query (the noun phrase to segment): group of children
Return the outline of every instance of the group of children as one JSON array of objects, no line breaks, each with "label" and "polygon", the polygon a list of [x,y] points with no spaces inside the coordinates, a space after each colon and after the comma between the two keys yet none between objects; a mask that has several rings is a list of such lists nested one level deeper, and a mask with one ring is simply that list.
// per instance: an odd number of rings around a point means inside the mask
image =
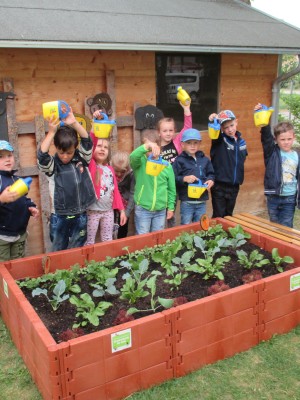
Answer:
[{"label": "group of children", "polygon": [[[192,127],[192,117],[189,104],[183,106],[184,114],[184,127],[176,136],[175,121],[171,118],[162,118],[157,125],[157,130],[144,130],[142,137],[143,144],[129,154],[121,150],[110,155],[110,141],[87,133],[74,116],[72,109],[62,123],[53,117],[49,119],[49,131],[38,151],[38,168],[50,178],[52,183],[53,211],[50,218],[50,235],[53,251],[93,244],[100,229],[100,241],[113,240],[114,227],[117,227],[117,238],[127,237],[129,217],[134,208],[134,222],[137,235],[174,226],[177,198],[180,202],[181,225],[199,221],[201,215],[205,214],[209,190],[212,198],[213,218],[232,215],[240,187],[244,179],[244,165],[247,155],[246,143],[237,129],[238,120],[230,109],[211,114],[208,121],[219,120],[221,131],[219,137],[212,140],[210,158],[206,157],[201,149],[201,133]],[[274,127],[274,138],[269,125],[260,129],[266,169],[264,183],[270,220],[292,227],[298,192],[299,156],[292,148],[295,138],[294,127],[289,123],[280,123]],[[38,219],[39,212],[35,204],[25,196],[20,197],[8,187],[19,177],[15,176],[13,148],[7,141],[0,141],[0,260],[4,261],[24,256],[27,224],[31,215]],[[160,157],[168,162],[166,166],[156,177],[145,173],[149,155],[154,159]],[[188,194],[188,185],[199,182],[207,188],[199,198],[191,198]],[[57,152],[52,156],[49,152],[52,141]],[[101,111],[96,111],[92,118],[101,118]],[[259,110],[263,105],[257,104],[254,110]]]}]

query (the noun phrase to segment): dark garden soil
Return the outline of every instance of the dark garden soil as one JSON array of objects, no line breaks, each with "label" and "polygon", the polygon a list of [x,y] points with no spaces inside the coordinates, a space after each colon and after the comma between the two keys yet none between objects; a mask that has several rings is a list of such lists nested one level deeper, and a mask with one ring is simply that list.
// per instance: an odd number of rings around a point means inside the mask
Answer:
[{"label": "dark garden soil", "polygon": [[[53,337],[58,343],[76,336],[102,330],[126,321],[126,317],[119,314],[120,310],[124,313],[131,307],[135,307],[140,310],[149,309],[150,300],[150,296],[138,300],[136,304],[130,305],[127,301],[119,299],[119,295],[106,295],[100,299],[114,304],[108,309],[103,317],[100,317],[100,322],[99,326],[94,326],[89,324],[83,328],[72,330],[73,323],[78,322],[75,317],[76,311],[76,307],[67,300],[61,303],[57,311],[53,311],[52,307],[44,295],[32,297],[31,291],[26,288],[21,288],[28,300],[34,308]],[[240,265],[237,259],[236,253],[234,249],[228,249],[226,255],[230,256],[231,260],[222,271],[224,276],[224,282],[217,279],[204,280],[200,274],[190,272],[188,277],[183,281],[178,290],[171,290],[171,286],[163,282],[167,275],[162,275],[157,277],[156,286],[156,295],[162,298],[175,299],[174,306],[187,302],[202,298],[221,291],[243,285],[245,280],[244,276],[249,274],[251,270],[246,269]],[[252,250],[257,249],[266,258],[270,260],[270,264],[262,267],[250,274],[246,280],[256,280],[262,277],[264,278],[279,273],[273,264],[271,254],[250,243],[246,243],[238,249],[243,250],[250,254]],[[82,282],[77,282],[81,288],[81,293],[87,293],[91,294],[93,290],[83,276]],[[125,282],[122,278],[124,271],[118,273],[115,285],[119,290]],[[136,319],[143,317],[153,312],[138,312],[129,318]],[[153,269],[163,272],[161,267],[152,261],[149,268],[149,272]],[[284,271],[292,267],[288,264],[283,264]],[[200,250],[195,258],[202,257]],[[95,303],[101,300],[95,298]],[[162,307],[156,311],[162,311]],[[256,276],[260,272],[261,276]]]}]

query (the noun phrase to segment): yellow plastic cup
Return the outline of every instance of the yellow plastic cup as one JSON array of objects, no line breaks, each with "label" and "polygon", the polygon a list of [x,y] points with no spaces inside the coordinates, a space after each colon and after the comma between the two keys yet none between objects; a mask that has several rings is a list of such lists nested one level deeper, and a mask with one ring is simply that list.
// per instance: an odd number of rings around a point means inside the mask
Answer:
[{"label": "yellow plastic cup", "polygon": [[267,126],[269,124],[270,118],[274,110],[272,107],[268,108],[267,106],[263,105],[262,104],[262,109],[254,111],[254,122],[255,126],[260,128],[261,127]]},{"label": "yellow plastic cup", "polygon": [[96,119],[93,120],[93,131],[94,135],[98,138],[109,138],[112,130],[116,123],[114,120],[109,120],[107,115],[105,113],[101,113],[102,117],[104,118],[100,120]]},{"label": "yellow plastic cup", "polygon": [[207,185],[204,185],[200,182],[199,182],[195,184],[189,184],[188,187],[188,197],[192,198],[199,199],[205,191],[206,189],[207,191]]},{"label": "yellow plastic cup", "polygon": [[43,103],[42,107],[43,111],[43,115],[44,119],[47,119],[52,117],[53,115],[57,119],[63,119],[67,117],[70,111],[70,107],[66,102],[61,100],[56,100],[58,101],[46,102],[48,103]]},{"label": "yellow plastic cup", "polygon": [[27,194],[29,190],[30,185],[32,181],[32,178],[28,177],[26,178],[20,178],[13,183],[10,187],[9,190],[18,193],[19,197],[21,197]]},{"label": "yellow plastic cup", "polygon": [[190,104],[191,103],[191,99],[188,93],[180,86],[178,86],[177,89],[177,98],[183,106]]},{"label": "yellow plastic cup", "polygon": [[168,162],[164,161],[161,156],[157,159],[152,159],[154,158],[150,155],[146,163],[146,172],[148,175],[157,176],[162,172],[164,168],[165,168],[168,166]]},{"label": "yellow plastic cup", "polygon": [[218,139],[220,132],[220,124],[218,123],[216,118],[214,118],[214,122],[208,124],[208,132],[210,139]]}]

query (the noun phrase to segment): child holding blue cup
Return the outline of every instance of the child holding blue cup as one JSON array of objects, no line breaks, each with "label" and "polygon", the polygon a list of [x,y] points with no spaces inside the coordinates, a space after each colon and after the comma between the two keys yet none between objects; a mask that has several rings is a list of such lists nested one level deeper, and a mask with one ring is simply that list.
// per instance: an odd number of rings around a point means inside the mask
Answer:
[{"label": "child holding blue cup", "polygon": [[[201,216],[206,213],[206,202],[208,199],[208,190],[213,186],[215,177],[213,167],[211,162],[200,149],[201,139],[201,133],[197,130],[192,128],[184,131],[181,140],[183,152],[177,157],[172,165],[173,167],[175,177],[177,192],[181,203],[180,204],[181,224],[183,225],[199,221]],[[195,194],[199,193],[198,199]],[[194,185],[194,187],[189,187],[189,185]]]}]

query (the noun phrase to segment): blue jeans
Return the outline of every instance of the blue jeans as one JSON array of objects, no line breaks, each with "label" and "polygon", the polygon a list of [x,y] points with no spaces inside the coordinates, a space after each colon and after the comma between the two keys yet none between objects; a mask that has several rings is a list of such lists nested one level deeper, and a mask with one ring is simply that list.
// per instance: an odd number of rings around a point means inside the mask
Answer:
[{"label": "blue jeans", "polygon": [[69,216],[55,214],[51,214],[50,219],[50,238],[52,242],[52,251],[57,251],[66,249],[70,248],[81,247],[85,244],[87,237],[87,213],[82,214]]},{"label": "blue jeans", "polygon": [[136,234],[142,234],[156,231],[161,230],[165,228],[166,216],[166,209],[158,211],[150,211],[140,206],[136,205],[135,208],[135,222]]},{"label": "blue jeans", "polygon": [[270,221],[289,227],[293,228],[293,222],[296,204],[296,195],[290,196],[267,195],[267,205]]},{"label": "blue jeans", "polygon": [[194,203],[185,201],[181,201],[180,208],[181,220],[181,224],[183,225],[188,224],[194,222],[199,222],[200,219],[202,215],[206,213],[206,203],[205,201],[200,203]]}]

